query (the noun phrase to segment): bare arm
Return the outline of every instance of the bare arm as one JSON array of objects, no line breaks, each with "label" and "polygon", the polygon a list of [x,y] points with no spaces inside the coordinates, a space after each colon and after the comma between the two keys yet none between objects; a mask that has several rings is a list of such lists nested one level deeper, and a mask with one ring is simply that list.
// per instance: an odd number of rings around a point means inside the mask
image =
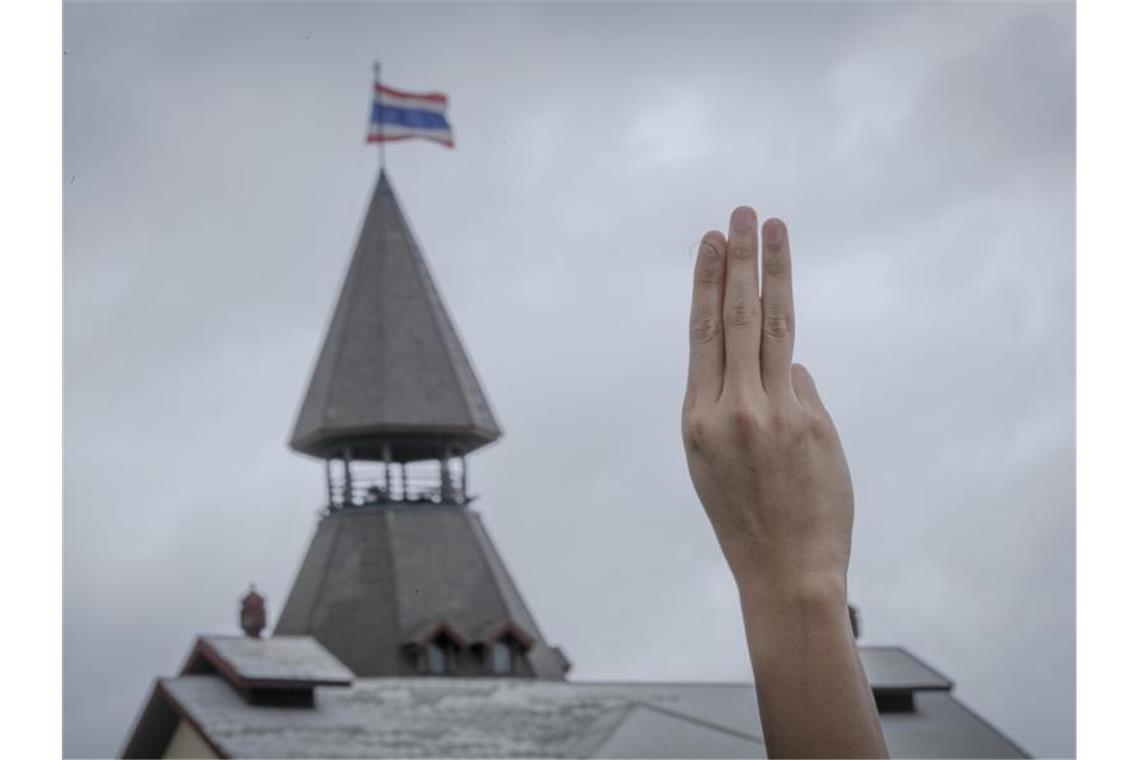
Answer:
[{"label": "bare arm", "polygon": [[771,218],[764,224],[760,257],[756,214],[744,206],[733,213],[728,237],[712,231],[703,238],[695,269],[691,322],[689,378],[683,412],[683,436],[691,477],[738,586],[767,748],[771,757],[887,757],[874,700],[858,655],[847,612],[846,585],[853,515],[852,485],[838,434],[806,369],[792,363],[794,318],[789,247],[784,223]]}]

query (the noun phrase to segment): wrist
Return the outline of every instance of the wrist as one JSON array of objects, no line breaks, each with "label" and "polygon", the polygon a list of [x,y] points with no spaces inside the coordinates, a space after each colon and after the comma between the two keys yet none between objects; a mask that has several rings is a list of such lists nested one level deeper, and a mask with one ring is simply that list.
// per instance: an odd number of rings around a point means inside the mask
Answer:
[{"label": "wrist", "polygon": [[844,577],[820,576],[785,582],[755,579],[738,583],[742,612],[753,666],[761,670],[781,662],[802,659],[808,651],[834,653],[854,650],[855,643],[847,607],[846,585]]},{"label": "wrist", "polygon": [[789,578],[777,578],[756,574],[737,576],[736,581],[742,606],[746,612],[767,616],[828,617],[838,614],[847,619],[847,599],[846,578],[841,574],[819,574]]}]

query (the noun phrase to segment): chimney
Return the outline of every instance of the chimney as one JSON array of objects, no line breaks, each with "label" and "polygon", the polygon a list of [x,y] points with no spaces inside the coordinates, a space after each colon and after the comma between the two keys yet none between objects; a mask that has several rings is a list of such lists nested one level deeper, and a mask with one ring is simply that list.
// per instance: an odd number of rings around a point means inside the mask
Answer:
[{"label": "chimney", "polygon": [[264,597],[257,592],[255,586],[251,582],[249,592],[241,599],[240,626],[247,636],[258,639],[266,626],[267,618]]}]

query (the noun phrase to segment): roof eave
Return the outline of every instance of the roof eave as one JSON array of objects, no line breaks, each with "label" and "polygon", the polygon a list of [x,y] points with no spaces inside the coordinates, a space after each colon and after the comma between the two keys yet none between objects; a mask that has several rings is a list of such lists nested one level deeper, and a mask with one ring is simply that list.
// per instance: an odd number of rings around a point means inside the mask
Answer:
[{"label": "roof eave", "polygon": [[388,443],[392,450],[392,461],[415,461],[435,458],[435,456],[420,456],[416,454],[401,456],[400,452],[417,452],[437,446],[442,450],[450,449],[461,455],[465,455],[496,441],[503,436],[499,429],[475,425],[461,427],[422,425],[378,425],[339,428],[323,427],[312,431],[295,433],[289,445],[295,452],[321,459],[338,457],[347,448],[351,448],[353,458],[369,461],[383,461],[381,443],[386,435],[392,436]]}]

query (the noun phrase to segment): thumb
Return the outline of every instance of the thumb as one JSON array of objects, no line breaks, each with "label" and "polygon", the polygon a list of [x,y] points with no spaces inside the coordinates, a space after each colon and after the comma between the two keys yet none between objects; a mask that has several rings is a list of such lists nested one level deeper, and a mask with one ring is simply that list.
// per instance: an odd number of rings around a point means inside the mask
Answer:
[{"label": "thumb", "polygon": [[795,392],[800,401],[806,405],[819,409],[823,409],[823,403],[811,375],[802,364],[794,363],[791,369],[792,384]]}]

